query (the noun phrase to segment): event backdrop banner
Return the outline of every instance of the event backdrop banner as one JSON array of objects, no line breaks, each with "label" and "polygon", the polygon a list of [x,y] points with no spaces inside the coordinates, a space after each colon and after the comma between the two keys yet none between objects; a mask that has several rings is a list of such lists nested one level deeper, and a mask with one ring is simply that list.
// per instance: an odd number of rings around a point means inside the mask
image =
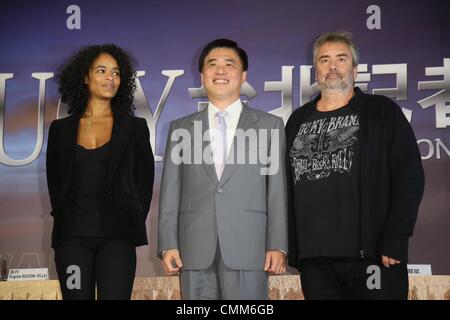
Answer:
[{"label": "event backdrop banner", "polygon": [[138,74],[135,98],[136,115],[146,118],[151,134],[151,142],[157,161],[153,200],[147,224],[150,245],[138,248],[138,276],[162,275],[162,270],[156,252],[158,201],[165,142],[170,121],[197,111],[206,100],[197,69],[197,60],[202,47],[215,38],[224,37],[236,40],[249,54],[248,82],[242,88],[243,97],[251,106],[280,116],[286,122],[291,112],[308,101],[318,92],[312,65],[312,42],[321,32],[343,30],[351,31],[360,50],[357,84],[364,92],[386,95],[398,103],[413,127],[420,149],[426,176],[425,194],[420,209],[414,235],[410,242],[410,264],[431,264],[433,274],[450,274],[450,36],[449,1],[327,0],[318,1],[294,0],[191,0],[161,0],[33,1],[15,0],[2,3],[0,25],[0,253],[7,256],[10,268],[49,267],[51,277],[55,279],[54,255],[50,243],[52,224],[45,172],[46,143],[49,125],[54,119],[67,116],[65,105],[60,105],[55,76],[58,66],[84,45],[114,43],[129,51],[137,61]]}]

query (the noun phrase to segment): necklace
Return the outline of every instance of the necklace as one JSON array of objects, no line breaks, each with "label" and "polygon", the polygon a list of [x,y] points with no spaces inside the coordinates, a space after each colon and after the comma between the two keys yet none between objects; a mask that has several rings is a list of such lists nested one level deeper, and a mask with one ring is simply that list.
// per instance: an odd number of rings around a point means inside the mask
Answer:
[{"label": "necklace", "polygon": [[92,128],[94,121],[94,119],[101,117],[108,109],[109,108],[105,108],[99,115],[93,116],[92,112],[91,114],[90,114],[86,112],[84,113],[83,117],[86,118],[86,130],[88,131]]}]

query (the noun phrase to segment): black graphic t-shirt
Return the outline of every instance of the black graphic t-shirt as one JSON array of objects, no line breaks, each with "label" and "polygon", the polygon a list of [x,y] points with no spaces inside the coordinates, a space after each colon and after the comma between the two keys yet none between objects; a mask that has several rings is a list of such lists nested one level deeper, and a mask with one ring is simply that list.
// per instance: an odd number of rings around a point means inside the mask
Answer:
[{"label": "black graphic t-shirt", "polygon": [[289,152],[292,176],[294,187],[296,216],[298,220],[299,253],[301,258],[310,257],[350,257],[359,256],[360,245],[360,207],[359,182],[359,142],[358,138],[359,124],[359,117],[347,105],[336,110],[328,112],[321,112],[317,111],[310,115],[300,127]]}]

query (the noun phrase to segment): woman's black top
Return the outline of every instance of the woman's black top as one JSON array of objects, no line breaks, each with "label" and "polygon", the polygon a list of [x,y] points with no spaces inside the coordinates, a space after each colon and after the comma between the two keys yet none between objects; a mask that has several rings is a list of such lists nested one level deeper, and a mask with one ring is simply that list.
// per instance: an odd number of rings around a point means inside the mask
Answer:
[{"label": "woman's black top", "polygon": [[109,148],[109,141],[103,145],[95,149],[87,149],[80,145],[76,145],[73,176],[68,199],[68,206],[66,213],[70,218],[71,224],[66,226],[64,234],[67,236],[98,237],[105,237],[106,235],[102,229],[98,207],[98,198],[105,193],[106,179]]}]

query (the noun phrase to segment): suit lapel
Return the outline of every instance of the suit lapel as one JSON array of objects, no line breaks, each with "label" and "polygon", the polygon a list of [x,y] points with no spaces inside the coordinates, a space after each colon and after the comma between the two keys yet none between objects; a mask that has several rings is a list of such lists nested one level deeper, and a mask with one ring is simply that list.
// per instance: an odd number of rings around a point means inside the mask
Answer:
[{"label": "suit lapel", "polygon": [[73,169],[73,164],[75,156],[75,147],[77,143],[77,135],[80,117],[73,113],[67,120],[67,125],[62,127],[62,129],[60,133],[62,138],[64,139],[60,140],[65,142],[60,144],[61,152],[65,159],[64,162],[65,166],[64,169],[65,173],[63,177],[61,195],[66,194],[68,189],[70,185],[71,176]]},{"label": "suit lapel", "polygon": [[[194,154],[194,159],[196,156],[200,157],[202,165],[210,179],[216,184],[220,181],[218,181],[213,161],[211,155],[211,164],[203,158],[204,150],[208,148],[212,152],[210,144],[209,135],[206,141],[203,139],[204,135],[209,129],[208,108],[205,109],[197,113],[193,120],[192,119],[191,135],[193,138],[192,142]],[[200,131],[200,123],[202,129]]]},{"label": "suit lapel", "polygon": [[62,134],[63,138],[65,136],[64,141],[68,141],[70,143],[63,144],[63,150],[64,154],[68,157],[68,162],[66,163],[71,163],[73,159],[73,155],[74,151],[77,141],[77,136],[79,124],[80,117],[76,116],[78,115],[72,115],[68,120],[68,125],[64,127]]},{"label": "suit lapel", "polygon": [[[221,184],[225,184],[229,179],[232,175],[238,166],[237,160],[238,158],[236,154],[237,140],[236,133],[235,133],[229,154],[228,155],[226,164],[220,180]],[[243,103],[243,108],[235,131],[240,130],[246,131],[249,129],[257,129],[255,123],[258,118],[256,114],[252,110]],[[249,151],[248,145],[245,150],[246,153]],[[248,154],[246,154],[245,159],[249,159]]]},{"label": "suit lapel", "polygon": [[128,145],[131,136],[132,124],[132,118],[128,116],[117,114],[119,113],[113,112],[114,119],[109,154],[110,157],[107,176],[108,185],[107,183],[108,189],[111,183],[113,175],[119,165],[125,150]]}]

